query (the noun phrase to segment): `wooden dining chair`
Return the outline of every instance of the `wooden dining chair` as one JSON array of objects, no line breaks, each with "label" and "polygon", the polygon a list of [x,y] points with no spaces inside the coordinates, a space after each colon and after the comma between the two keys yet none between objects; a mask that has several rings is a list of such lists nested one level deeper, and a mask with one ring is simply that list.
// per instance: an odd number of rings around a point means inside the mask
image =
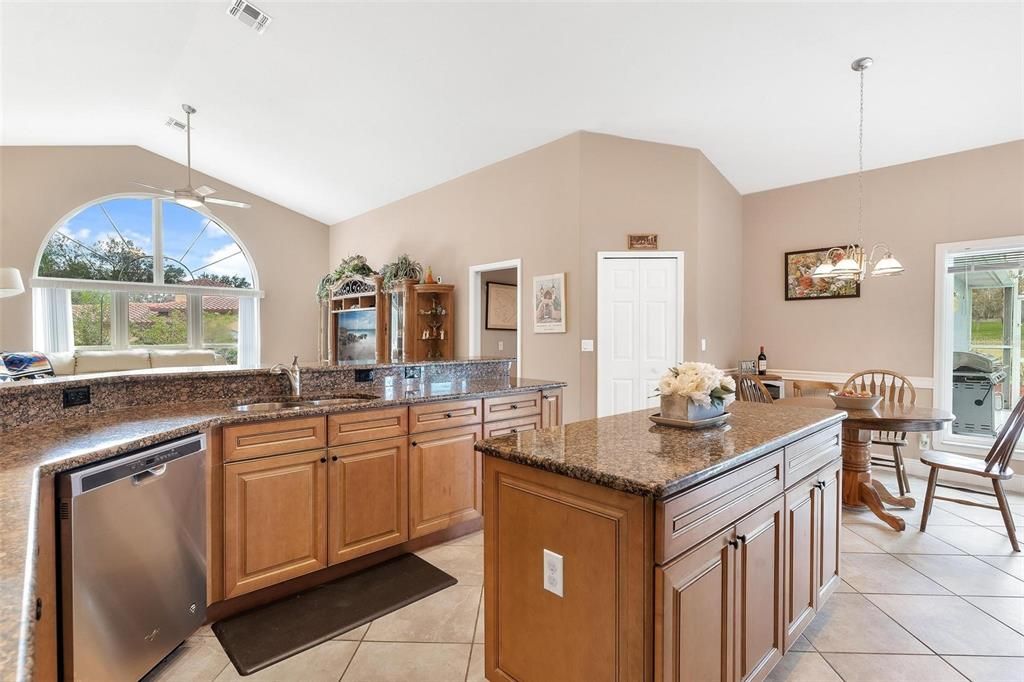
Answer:
[{"label": "wooden dining chair", "polygon": [[[921,531],[925,531],[934,498],[966,505],[1000,510],[1014,552],[1021,552],[1011,511],[1003,487],[1003,481],[1011,479],[1014,473],[1008,464],[1024,429],[1024,400],[1019,400],[999,433],[991,449],[984,460],[952,453],[930,450],[923,452],[920,457],[921,462],[931,467],[924,507],[921,519]],[[940,469],[990,479],[993,489],[991,493],[953,485],[937,483]],[[970,499],[937,496],[936,487],[995,497],[998,505],[986,504]]]},{"label": "wooden dining chair", "polygon": [[736,395],[738,400],[748,402],[766,403],[770,404],[774,402],[770,393],[763,383],[755,376],[751,375],[740,375],[737,379]]},{"label": "wooden dining chair", "polygon": [[[869,392],[873,395],[882,397],[882,402],[900,405],[916,405],[916,390],[907,377],[891,370],[873,369],[855,373],[844,383],[843,390],[851,389]],[[872,444],[891,447],[892,458],[872,453],[871,458],[872,465],[895,469],[900,496],[907,495],[910,491],[909,481],[905,469],[901,450],[908,445],[906,432],[888,431],[877,431],[872,434]]]},{"label": "wooden dining chair", "polygon": [[794,397],[808,397],[822,393],[837,392],[841,389],[838,384],[822,381],[801,381],[792,381],[792,392]]}]

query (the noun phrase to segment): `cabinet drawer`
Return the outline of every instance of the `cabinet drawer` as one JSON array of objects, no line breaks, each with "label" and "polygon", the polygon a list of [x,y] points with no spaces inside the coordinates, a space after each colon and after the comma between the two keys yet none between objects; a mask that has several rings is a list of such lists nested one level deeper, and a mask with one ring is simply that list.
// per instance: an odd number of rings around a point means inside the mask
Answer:
[{"label": "cabinet drawer", "polygon": [[281,419],[259,423],[223,427],[223,461],[234,461],[321,448],[326,446],[325,417],[312,417],[308,418]]},{"label": "cabinet drawer", "polygon": [[542,395],[540,391],[528,393],[502,396],[484,399],[483,404],[485,422],[495,421],[531,415],[541,414]]},{"label": "cabinet drawer", "polygon": [[438,403],[414,405],[409,408],[410,432],[415,433],[480,423],[482,404],[480,399],[475,400],[449,401]]},{"label": "cabinet drawer", "polygon": [[666,501],[658,502],[656,506],[656,531],[655,561],[661,564],[680,554],[783,492],[783,451],[779,450],[684,492]]},{"label": "cabinet drawer", "polygon": [[840,429],[838,425],[813,434],[785,447],[785,485],[789,487],[841,456],[840,435]]},{"label": "cabinet drawer", "polygon": [[350,412],[331,415],[327,417],[328,435],[328,443],[331,447],[406,435],[408,431],[408,409],[404,407]]},{"label": "cabinet drawer", "polygon": [[484,425],[484,438],[489,438],[519,432],[536,430],[542,428],[541,424],[542,418],[540,414],[531,416],[527,416],[489,423]]}]

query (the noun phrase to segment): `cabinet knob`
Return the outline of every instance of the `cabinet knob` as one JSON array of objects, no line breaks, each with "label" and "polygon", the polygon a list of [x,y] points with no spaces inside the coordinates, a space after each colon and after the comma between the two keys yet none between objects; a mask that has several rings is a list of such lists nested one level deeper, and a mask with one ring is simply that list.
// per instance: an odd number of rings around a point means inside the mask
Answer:
[{"label": "cabinet knob", "polygon": [[512,434],[518,433],[518,429],[514,428],[512,428],[511,430],[510,428],[510,433],[514,433]]},{"label": "cabinet knob", "polygon": [[416,447],[417,445],[417,441],[411,441],[410,444],[411,446]]},{"label": "cabinet knob", "polygon": [[516,404],[512,404],[511,407],[511,409],[518,409],[518,405]]},{"label": "cabinet knob", "polygon": [[738,538],[737,539],[744,544],[748,543],[747,542],[747,536],[745,535],[740,535],[736,537]]},{"label": "cabinet knob", "polygon": [[827,483],[823,481],[819,481],[815,484],[820,490],[824,490],[826,486],[827,488]]},{"label": "cabinet knob", "polygon": [[321,457],[319,461],[322,463],[326,463],[327,461],[326,457]]},{"label": "cabinet knob", "polygon": [[333,455],[331,459],[336,462],[339,458],[337,455]]},{"label": "cabinet knob", "polygon": [[739,541],[736,539],[731,539],[728,541],[728,545],[734,549],[739,547]]},{"label": "cabinet knob", "polygon": [[452,418],[453,414],[449,412],[444,414],[445,418]]}]

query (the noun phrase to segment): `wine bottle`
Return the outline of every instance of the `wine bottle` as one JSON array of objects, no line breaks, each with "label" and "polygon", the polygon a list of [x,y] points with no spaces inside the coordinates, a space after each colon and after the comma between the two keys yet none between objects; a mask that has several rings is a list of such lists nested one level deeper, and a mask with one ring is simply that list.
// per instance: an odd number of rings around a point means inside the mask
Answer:
[{"label": "wine bottle", "polygon": [[760,348],[760,352],[757,358],[757,371],[759,375],[767,375],[767,357],[764,351],[764,347],[763,344]]}]

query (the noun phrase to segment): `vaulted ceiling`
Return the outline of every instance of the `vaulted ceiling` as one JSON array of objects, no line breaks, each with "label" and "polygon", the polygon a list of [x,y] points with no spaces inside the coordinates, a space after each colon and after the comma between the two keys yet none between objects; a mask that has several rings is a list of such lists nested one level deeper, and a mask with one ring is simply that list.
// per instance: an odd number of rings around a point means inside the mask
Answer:
[{"label": "vaulted ceiling", "polygon": [[274,18],[264,35],[257,34],[226,13],[227,2],[9,3],[0,4],[0,142],[7,145],[134,144],[184,162],[184,135],[162,125],[185,101],[196,106],[193,162],[198,169],[327,223],[335,223],[580,129],[701,148],[742,194],[846,173],[856,170],[857,77],[848,67],[853,58],[870,54],[876,63],[867,73],[866,165],[884,166],[1024,137],[1024,3],[927,3],[443,4],[254,2]]}]

